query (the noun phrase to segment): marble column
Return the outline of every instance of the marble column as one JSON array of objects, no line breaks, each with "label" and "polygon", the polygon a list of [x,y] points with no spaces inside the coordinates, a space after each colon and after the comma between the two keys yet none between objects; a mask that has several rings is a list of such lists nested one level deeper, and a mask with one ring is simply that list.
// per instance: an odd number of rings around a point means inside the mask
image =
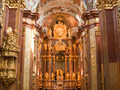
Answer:
[{"label": "marble column", "polygon": [[24,65],[25,52],[25,36],[26,38],[25,28],[23,28],[22,31],[22,49],[21,53],[23,54],[21,54],[22,60],[20,62],[21,65],[20,70],[20,83],[21,81],[20,86],[20,90],[23,88],[23,79],[24,75],[23,77],[24,73],[24,67],[23,69]]},{"label": "marble column", "polygon": [[69,58],[69,68],[70,80],[72,79],[72,58]]},{"label": "marble column", "polygon": [[86,63],[87,59],[87,55],[86,50],[87,52],[86,45],[86,39],[85,34],[87,33],[83,32],[82,34],[84,35],[82,36],[83,42],[83,89],[86,90],[86,74],[87,70],[86,72],[87,67]]},{"label": "marble column", "polygon": [[53,73],[55,76],[55,58],[53,58]]},{"label": "marble column", "polygon": [[[81,86],[81,90],[83,90],[82,87],[83,87],[82,83],[83,85],[82,80],[82,45],[83,44],[79,43],[79,50],[80,52],[79,56],[80,54],[79,61],[79,71],[77,72],[80,72],[80,78],[81,82],[80,80],[81,84],[80,82]],[[80,41],[81,43],[81,40]]]},{"label": "marble column", "polygon": [[72,41],[70,40],[68,41],[69,45],[69,68],[70,80],[72,79],[72,71],[73,73],[72,68],[72,58],[73,60],[72,55]]},{"label": "marble column", "polygon": [[[117,16],[118,14],[116,13],[117,9],[117,1],[112,0],[108,0],[107,2],[104,0],[99,0],[97,5],[99,13],[100,29],[100,39],[101,55],[101,64],[102,80],[102,89],[105,90],[118,90],[119,84],[118,85],[119,79],[118,81],[119,77],[119,73],[118,71],[120,70],[119,68],[119,64],[118,62],[120,61],[119,58],[119,46],[118,35],[119,37],[118,32],[119,34],[118,27]],[[105,2],[104,4],[100,2]],[[110,3],[110,4],[108,3],[109,1]]]},{"label": "marble column", "polygon": [[77,65],[77,60],[78,59],[74,58],[74,72],[76,75],[77,71],[77,67],[76,69]]},{"label": "marble column", "polygon": [[97,59],[96,57],[97,61],[97,63],[98,69],[97,67],[98,71],[97,69],[98,76],[97,74],[98,78],[98,90],[101,90],[102,89],[101,82],[102,81],[101,76],[101,56],[100,43],[100,33],[99,26],[97,26],[96,28],[95,26],[95,31],[96,35],[95,33],[96,37],[96,51]]},{"label": "marble column", "polygon": [[24,65],[24,75],[23,86],[23,90],[31,90],[29,89],[33,87],[31,87],[32,83],[31,84],[32,80],[31,82],[32,77],[31,75],[32,75],[33,68],[32,70],[33,66],[32,68],[33,56],[33,52],[31,47],[32,45],[31,46],[32,42],[32,37],[33,39],[32,35],[32,31],[29,27],[29,30],[27,27],[26,32],[25,45],[25,52]]},{"label": "marble column", "polygon": [[84,57],[83,56],[84,52],[83,45],[82,43],[81,55],[81,90],[84,90],[84,78],[83,73],[84,71],[83,72],[84,67],[83,63]]},{"label": "marble column", "polygon": [[[35,70],[35,75],[34,86],[34,90],[37,90],[38,82],[37,78],[38,80],[38,76],[39,66],[38,68],[39,64],[39,60],[41,59],[38,59],[39,46],[38,41],[37,43],[38,39],[38,36],[36,35],[35,39],[35,43],[34,46],[35,44],[34,48],[35,46],[34,51],[34,53],[35,57],[34,55],[35,61],[35,68],[34,66]],[[34,70],[33,69],[33,71],[34,71]]]},{"label": "marble column", "polygon": [[[67,66],[68,68],[67,63],[67,58],[65,58],[65,76],[66,76],[67,72]],[[66,78],[66,77],[65,77],[65,78]]]},{"label": "marble column", "polygon": [[[36,31],[34,31],[36,28],[35,24],[38,14],[37,13],[33,13],[28,10],[27,9],[23,15],[23,29],[24,27],[26,32],[25,43],[25,52],[24,65],[24,69],[23,80],[24,78],[23,83],[23,90],[31,90],[32,88],[33,74],[33,64],[34,54],[33,56],[34,52],[34,37],[33,39],[34,33],[32,33]],[[26,21],[29,19],[29,22]]]},{"label": "marble column", "polygon": [[[78,56],[77,55],[77,54],[76,51],[77,53],[76,48],[77,48],[75,43],[74,45],[73,43],[73,53],[74,57]],[[73,70],[76,75],[76,59],[77,58],[73,58],[73,66],[74,64]]]},{"label": "marble column", "polygon": [[48,45],[48,55],[49,59],[48,57],[49,61],[48,60],[49,64],[49,81],[51,78],[51,71],[52,59],[52,50],[51,52],[52,48],[52,42],[53,41],[49,40]]},{"label": "marble column", "polygon": [[49,75],[49,81],[51,78],[51,65],[52,59],[50,58],[48,58],[49,66],[49,71],[48,69],[49,73],[48,71]]},{"label": "marble column", "polygon": [[47,61],[45,57],[43,60],[44,66],[43,64],[44,70],[44,81],[46,78],[45,79],[46,68],[46,61]]},{"label": "marble column", "polygon": [[45,74],[46,76],[47,68],[47,59],[49,59],[45,56],[47,56],[47,44],[46,43],[42,45],[44,46],[43,50],[43,54],[44,60],[43,58],[44,62],[43,60],[44,64],[44,81],[46,79]]},{"label": "marble column", "polygon": [[[118,24],[118,29],[117,30],[119,34],[118,33],[118,37],[119,41],[118,39],[119,43],[119,49],[120,47],[120,11],[119,13],[120,9],[120,1],[118,0],[117,2],[118,6],[117,4],[117,10],[118,18],[117,16],[118,20],[117,18],[118,22],[117,20]],[[120,61],[117,61],[118,67],[119,65],[118,70],[118,76],[120,77]],[[120,90],[120,78],[119,79],[119,84],[118,87],[119,85],[119,90]],[[120,48],[119,50],[119,57],[120,55]]]},{"label": "marble column", "polygon": [[[88,49],[87,56],[88,54],[87,59],[89,60],[88,63],[88,67],[91,69],[88,69],[89,80],[88,83],[89,81],[89,86],[88,86],[90,90],[98,90],[98,69],[97,58],[97,54],[96,50],[97,52],[96,45],[96,38],[95,34],[96,36],[95,32],[95,28],[98,23],[97,21],[96,23],[96,17],[98,17],[98,14],[96,10],[91,10],[91,11],[83,13],[82,16],[82,17],[85,22],[85,26],[86,26],[84,30],[88,35],[87,39],[86,39],[88,43],[87,44],[87,51]],[[83,42],[84,44],[84,41]]]}]

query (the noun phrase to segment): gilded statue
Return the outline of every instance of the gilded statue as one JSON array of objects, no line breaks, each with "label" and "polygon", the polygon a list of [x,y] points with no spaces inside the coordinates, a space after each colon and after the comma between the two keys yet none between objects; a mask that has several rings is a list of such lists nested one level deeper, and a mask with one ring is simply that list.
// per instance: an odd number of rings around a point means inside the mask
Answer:
[{"label": "gilded statue", "polygon": [[19,47],[18,43],[16,41],[16,30],[14,30],[14,34],[12,28],[10,27],[8,27],[6,33],[7,31],[7,35],[5,37],[2,45],[1,48],[2,54],[1,52],[2,62],[1,68],[2,70],[0,72],[1,73],[0,76],[1,81],[6,87],[13,84],[15,80],[16,76],[16,72],[15,61],[18,59]]},{"label": "gilded statue", "polygon": [[68,72],[67,72],[66,76],[66,80],[69,80],[69,76],[70,76]]},{"label": "gilded statue", "polygon": [[41,71],[40,74],[39,79],[42,80],[42,77],[43,75]]},{"label": "gilded statue", "polygon": [[7,49],[8,50],[9,49],[11,51],[19,51],[19,47],[17,43],[16,42],[16,32],[14,35],[12,29],[13,28],[9,27],[7,29],[7,36],[5,37],[5,41],[3,42],[2,49]]},{"label": "gilded statue", "polygon": [[63,72],[64,71],[60,70],[60,76],[63,77]]},{"label": "gilded statue", "polygon": [[57,77],[59,77],[59,70],[56,70],[57,74]]},{"label": "gilded statue", "polygon": [[45,50],[47,50],[47,44],[45,44],[43,45]]},{"label": "gilded statue", "polygon": [[45,75],[45,79],[48,80],[49,80],[49,75],[46,71]]},{"label": "gilded statue", "polygon": [[54,76],[55,76],[53,72],[51,75],[51,79],[54,80],[55,80]]},{"label": "gilded statue", "polygon": [[72,80],[76,80],[76,74],[74,72],[72,75]]},{"label": "gilded statue", "polygon": [[73,44],[73,49],[76,50],[76,44]]},{"label": "gilded statue", "polygon": [[77,75],[78,75],[77,80],[80,80],[80,72],[78,72]]}]

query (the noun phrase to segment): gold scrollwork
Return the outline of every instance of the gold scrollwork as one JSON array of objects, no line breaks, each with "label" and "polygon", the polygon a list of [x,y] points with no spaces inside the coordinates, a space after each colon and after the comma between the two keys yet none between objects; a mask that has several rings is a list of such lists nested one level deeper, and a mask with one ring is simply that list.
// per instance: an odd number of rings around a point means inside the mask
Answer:
[{"label": "gold scrollwork", "polygon": [[0,79],[1,81],[6,87],[14,83],[14,82],[16,78],[16,71],[15,62],[18,57],[19,49],[19,47],[17,43],[16,42],[16,33],[13,34],[12,28],[10,27],[8,27],[7,30],[7,34],[5,38],[1,47],[1,52],[2,62],[0,70]]},{"label": "gold scrollwork", "polygon": [[[111,1],[110,0],[108,1],[103,0],[103,2],[99,2],[96,4],[96,6],[98,9],[99,12],[101,10],[101,8],[103,6],[104,9],[113,9],[113,7],[117,6],[117,0],[111,0]],[[101,3],[103,3],[101,4]],[[104,4],[102,5],[102,4]]]}]

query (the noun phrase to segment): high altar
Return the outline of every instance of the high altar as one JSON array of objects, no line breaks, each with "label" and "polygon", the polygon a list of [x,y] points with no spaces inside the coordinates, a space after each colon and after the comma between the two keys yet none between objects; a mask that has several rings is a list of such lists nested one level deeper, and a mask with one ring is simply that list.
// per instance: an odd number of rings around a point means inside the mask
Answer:
[{"label": "high altar", "polygon": [[40,82],[39,86],[42,88],[49,89],[56,89],[57,86],[57,90],[62,90],[72,88],[70,89],[80,88],[80,76],[79,67],[79,63],[76,62],[79,62],[78,47],[78,43],[77,45],[76,40],[73,34],[74,34],[67,26],[61,18],[59,17],[55,24],[54,23],[53,29],[49,28],[47,31],[47,39],[44,40],[43,42],[45,42],[41,45],[42,49],[41,52],[41,56],[42,64],[40,74]]}]

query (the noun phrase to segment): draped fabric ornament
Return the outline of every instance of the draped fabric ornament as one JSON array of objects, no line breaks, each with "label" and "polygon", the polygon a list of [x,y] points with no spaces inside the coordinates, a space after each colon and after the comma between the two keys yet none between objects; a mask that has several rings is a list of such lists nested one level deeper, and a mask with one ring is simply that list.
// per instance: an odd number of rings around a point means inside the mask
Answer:
[{"label": "draped fabric ornament", "polygon": [[15,63],[18,58],[19,48],[18,44],[16,42],[16,33],[13,34],[13,31],[11,27],[8,27],[7,30],[7,34],[5,38],[1,47],[1,53],[2,61],[1,59],[2,64],[0,64],[0,80],[6,87],[13,84],[16,78],[16,68],[15,64],[16,65]]}]

